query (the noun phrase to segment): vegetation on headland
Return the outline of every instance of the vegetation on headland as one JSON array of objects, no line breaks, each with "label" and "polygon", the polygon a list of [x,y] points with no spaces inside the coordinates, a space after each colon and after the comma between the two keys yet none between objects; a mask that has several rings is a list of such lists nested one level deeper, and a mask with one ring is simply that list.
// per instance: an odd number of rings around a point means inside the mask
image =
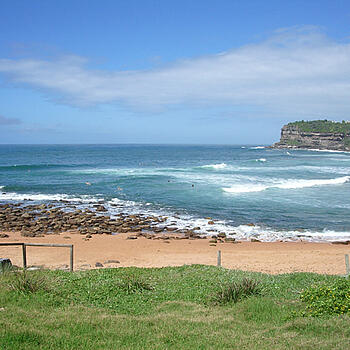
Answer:
[{"label": "vegetation on headland", "polygon": [[[0,350],[13,349],[237,349],[348,349],[350,345],[350,316],[343,312],[335,312],[334,299],[342,308],[348,300],[349,281],[342,277],[303,273],[275,275],[229,270],[211,266],[194,265],[190,266],[146,269],[134,268],[103,269],[70,273],[61,271],[27,271],[0,275]],[[313,315],[321,317],[304,317],[313,313],[308,310],[324,310]]]},{"label": "vegetation on headland", "polygon": [[287,126],[296,127],[301,131],[304,132],[328,133],[335,133],[350,134],[350,122],[345,121],[339,122],[332,121],[326,120],[319,120],[307,121],[301,120],[303,121],[299,121],[288,123]]}]

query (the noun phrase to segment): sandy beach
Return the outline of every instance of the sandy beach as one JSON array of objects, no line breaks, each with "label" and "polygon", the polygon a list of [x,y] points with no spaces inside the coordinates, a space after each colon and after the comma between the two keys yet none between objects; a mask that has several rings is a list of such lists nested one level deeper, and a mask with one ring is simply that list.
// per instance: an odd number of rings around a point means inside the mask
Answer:
[{"label": "sandy beach", "polygon": [[[141,237],[134,239],[127,239],[130,234],[107,235],[95,235],[87,241],[81,234],[66,233],[30,238],[21,236],[20,232],[7,232],[9,238],[2,238],[0,242],[48,243],[69,244],[74,244],[74,270],[95,268],[96,263],[100,263],[105,267],[124,267],[128,266],[149,267],[180,266],[186,264],[198,264],[215,265],[219,249],[222,253],[222,266],[226,268],[269,273],[275,274],[297,272],[311,272],[329,274],[345,274],[344,254],[350,253],[350,247],[346,245],[326,243],[294,242],[276,242],[272,243],[260,242],[219,243],[214,246],[210,246],[209,239],[163,240],[151,240]],[[27,258],[28,266],[39,266],[54,269],[69,267],[69,249],[61,248],[27,247]],[[20,246],[0,246],[0,258],[10,258],[13,264],[22,266],[22,251]]]}]

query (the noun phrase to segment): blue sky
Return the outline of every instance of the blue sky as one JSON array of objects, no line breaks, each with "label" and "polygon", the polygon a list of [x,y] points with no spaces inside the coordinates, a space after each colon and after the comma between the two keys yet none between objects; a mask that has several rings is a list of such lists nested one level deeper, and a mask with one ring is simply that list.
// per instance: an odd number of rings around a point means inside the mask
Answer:
[{"label": "blue sky", "polygon": [[285,122],[302,119],[350,119],[350,1],[297,1],[227,1],[179,1],[144,1],[2,0],[0,15],[0,119],[1,143],[157,143],[268,144],[278,139],[280,128]]}]

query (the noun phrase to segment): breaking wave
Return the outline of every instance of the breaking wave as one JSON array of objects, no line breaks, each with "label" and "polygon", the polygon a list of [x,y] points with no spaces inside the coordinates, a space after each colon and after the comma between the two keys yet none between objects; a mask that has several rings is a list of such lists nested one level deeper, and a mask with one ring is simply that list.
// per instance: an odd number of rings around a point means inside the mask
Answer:
[{"label": "breaking wave", "polygon": [[220,163],[216,164],[212,164],[200,166],[199,168],[206,168],[219,170],[217,169],[223,169],[227,167],[227,164],[225,163]]},{"label": "breaking wave", "polygon": [[316,186],[333,185],[337,185],[346,183],[350,180],[350,176],[346,176],[333,179],[326,179],[304,180],[288,180],[284,182],[280,183],[269,184],[240,184],[234,185],[230,187],[226,187],[222,188],[224,192],[233,193],[239,193],[258,192],[266,190],[271,188],[288,189],[297,189]]},{"label": "breaking wave", "polygon": [[0,194],[0,201],[23,201],[27,200],[34,201],[63,201],[61,200],[72,202],[80,202],[84,203],[97,202],[100,200],[95,197],[84,195],[77,197],[65,194],[23,194],[12,192],[5,192]]}]

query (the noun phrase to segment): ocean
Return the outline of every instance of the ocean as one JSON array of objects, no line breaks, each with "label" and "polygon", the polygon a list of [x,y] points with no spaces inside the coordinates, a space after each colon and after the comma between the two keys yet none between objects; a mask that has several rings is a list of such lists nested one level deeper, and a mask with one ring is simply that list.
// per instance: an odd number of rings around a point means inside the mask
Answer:
[{"label": "ocean", "polygon": [[[277,150],[258,145],[237,145],[231,146],[195,145],[0,145],[0,203],[32,203],[68,201],[85,208],[102,201],[112,216],[120,212],[153,214],[167,216],[167,222],[180,228],[200,227],[200,233],[208,235],[223,232],[242,240],[258,239],[262,241],[293,241],[297,240],[318,241],[350,240],[350,154],[342,152],[300,150]],[[207,223],[213,219],[214,225]]]}]

